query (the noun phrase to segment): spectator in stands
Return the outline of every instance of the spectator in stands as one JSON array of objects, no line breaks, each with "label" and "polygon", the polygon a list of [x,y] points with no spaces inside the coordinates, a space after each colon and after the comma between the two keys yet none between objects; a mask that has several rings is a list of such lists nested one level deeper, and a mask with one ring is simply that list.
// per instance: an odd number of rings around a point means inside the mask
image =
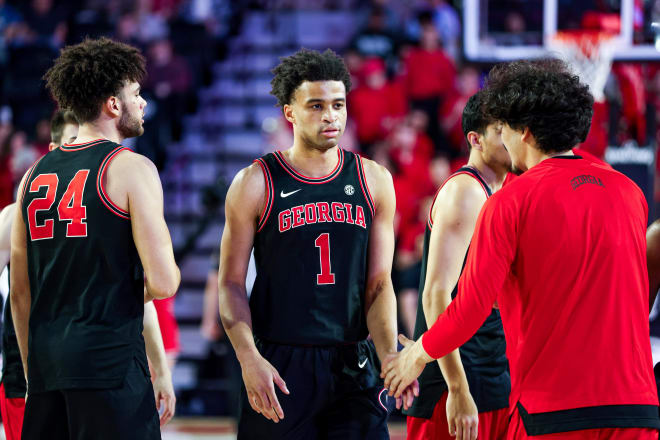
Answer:
[{"label": "spectator in stands", "polygon": [[158,104],[157,117],[159,121],[159,130],[166,128],[162,124],[167,124],[171,129],[170,137],[176,141],[180,140],[181,132],[181,123],[185,107],[185,102],[191,86],[191,75],[189,66],[184,58],[174,53],[171,42],[167,39],[161,39],[151,43],[148,51],[147,78],[145,89],[151,91],[155,97]]},{"label": "spectator in stands", "polygon": [[28,141],[26,133],[22,131],[16,131],[9,137],[9,149],[11,156],[10,163],[10,167],[14,183],[15,186],[18,182],[18,181],[32,164],[36,161],[39,156],[39,154],[35,148]]},{"label": "spectator in stands", "polygon": [[402,119],[407,111],[407,102],[402,86],[398,82],[388,81],[384,62],[379,58],[370,58],[363,63],[359,77],[361,78],[360,85],[353,89],[348,96],[349,113],[353,118],[356,124],[358,140],[362,152],[371,152],[371,146],[376,142],[384,140],[392,129],[398,119]]},{"label": "spectator in stands", "polygon": [[385,62],[389,76],[397,71],[398,61],[398,52],[400,44],[400,39],[398,35],[387,28],[385,11],[379,7],[374,7],[369,16],[366,27],[358,32],[353,38],[349,45],[348,50],[356,52],[365,57],[379,57]]},{"label": "spectator in stands", "polygon": [[470,97],[479,90],[481,82],[480,74],[473,66],[466,66],[461,69],[456,79],[456,86],[448,91],[446,98],[442,102],[439,112],[440,124],[442,131],[446,134],[446,138],[451,148],[447,150],[453,158],[459,155],[466,155],[466,147],[465,138],[462,128],[462,115],[465,105]]},{"label": "spectator in stands", "polygon": [[429,119],[428,133],[432,140],[437,150],[447,150],[447,143],[438,123],[438,111],[444,100],[455,87],[455,81],[456,71],[453,63],[442,49],[437,31],[433,23],[422,16],[421,21],[422,31],[418,47],[412,48],[404,58],[404,71],[403,76],[407,93],[413,108],[422,110],[426,113]]},{"label": "spectator in stands", "polygon": [[55,7],[53,0],[31,0],[29,7],[24,8],[24,19],[27,26],[29,28],[30,38],[34,43],[50,45],[53,47],[61,47],[65,42],[67,33],[66,16],[66,11],[60,7]]}]

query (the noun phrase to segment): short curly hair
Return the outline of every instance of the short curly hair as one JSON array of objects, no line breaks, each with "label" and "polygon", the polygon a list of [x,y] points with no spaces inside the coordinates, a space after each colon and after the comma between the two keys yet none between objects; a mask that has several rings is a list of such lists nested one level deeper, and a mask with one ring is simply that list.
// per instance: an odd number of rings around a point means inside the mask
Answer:
[{"label": "short curly hair", "polygon": [[296,89],[305,81],[340,81],[344,83],[347,94],[351,87],[350,75],[343,59],[330,49],[326,49],[323,53],[303,48],[291,56],[280,59],[280,64],[270,71],[275,75],[271,82],[271,94],[276,97],[280,107],[291,103]]},{"label": "short curly hair", "polygon": [[497,65],[489,73],[487,81],[487,93],[485,101],[485,112],[493,119],[507,124],[515,130],[522,130],[527,126],[537,142],[537,147],[546,154],[566,151],[585,140],[591,125],[594,99],[589,90],[588,86],[580,82],[579,77],[571,72],[565,62],[557,59],[543,59],[534,61],[523,60]]},{"label": "short curly hair", "polygon": [[141,82],[146,74],[145,59],[137,48],[102,37],[98,39],[86,39],[81,43],[63,48],[54,64],[43,77],[51,94],[61,108],[70,109],[81,123],[93,121],[100,115],[102,103],[109,97],[118,95],[127,81]]}]

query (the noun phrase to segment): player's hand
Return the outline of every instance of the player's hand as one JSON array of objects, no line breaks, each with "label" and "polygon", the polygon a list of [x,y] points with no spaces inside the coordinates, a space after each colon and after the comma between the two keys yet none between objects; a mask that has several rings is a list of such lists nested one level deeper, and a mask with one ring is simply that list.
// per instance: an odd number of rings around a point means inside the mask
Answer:
[{"label": "player's hand", "polygon": [[[415,380],[405,389],[400,397],[396,398],[396,409],[401,409],[402,405],[405,410],[409,409],[412,405],[415,397],[419,397],[419,384],[417,380]],[[398,353],[391,353],[387,355],[386,354],[383,364],[385,364],[391,361],[397,357]]]},{"label": "player's hand", "polygon": [[424,368],[426,363],[431,361],[432,359],[424,350],[421,343],[421,337],[416,343],[402,335],[399,335],[399,341],[405,347],[402,351],[393,356],[386,358],[382,366],[381,376],[384,380],[384,386],[389,390],[388,394],[397,398],[401,397],[406,389],[414,382],[421,373]]},{"label": "player's hand", "polygon": [[285,417],[276,395],[274,385],[275,383],[281,391],[286,394],[290,394],[286,384],[277,371],[264,357],[257,353],[241,360],[242,376],[246,389],[249,402],[253,410],[261,414],[268,419],[276,423]]},{"label": "player's hand", "polygon": [[168,371],[168,373],[159,375],[154,375],[153,384],[156,406],[160,415],[160,425],[162,426],[169,422],[174,415],[175,411],[176,398],[173,387],[171,375]]},{"label": "player's hand", "polygon": [[464,391],[454,392],[450,391],[447,398],[446,409],[449,430],[449,434],[456,437],[457,440],[476,440],[478,432],[478,411],[475,403],[469,392]]}]

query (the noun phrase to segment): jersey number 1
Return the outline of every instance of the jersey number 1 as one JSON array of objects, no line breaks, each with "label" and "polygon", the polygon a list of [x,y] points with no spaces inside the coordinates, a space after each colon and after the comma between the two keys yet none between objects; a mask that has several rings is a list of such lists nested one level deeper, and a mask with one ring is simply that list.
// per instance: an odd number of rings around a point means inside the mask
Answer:
[{"label": "jersey number 1", "polygon": [[[86,208],[82,203],[85,185],[90,170],[79,170],[70,182],[58,205],[58,213],[59,221],[68,221],[66,237],[83,237],[87,236]],[[29,192],[38,192],[41,187],[47,187],[46,197],[33,199],[28,206],[27,210],[30,235],[32,240],[52,239],[54,235],[54,219],[46,219],[43,224],[39,225],[36,218],[37,212],[49,210],[54,203],[59,181],[57,174],[39,174],[31,183],[29,188]]]},{"label": "jersey number 1", "polygon": [[330,251],[330,238],[329,233],[323,233],[316,238],[315,245],[320,250],[320,263],[321,273],[317,274],[317,284],[320,285],[335,284],[335,274],[331,272]]}]

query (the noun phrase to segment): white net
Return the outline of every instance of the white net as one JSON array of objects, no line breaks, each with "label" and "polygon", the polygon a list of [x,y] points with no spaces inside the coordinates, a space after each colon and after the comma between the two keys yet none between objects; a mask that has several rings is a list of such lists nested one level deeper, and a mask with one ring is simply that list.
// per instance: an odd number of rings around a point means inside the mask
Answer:
[{"label": "white net", "polygon": [[580,77],[581,81],[588,85],[596,101],[604,101],[604,88],[611,69],[613,55],[621,41],[609,34],[601,33],[584,33],[559,33],[550,39],[549,49],[569,64],[576,74]]}]

